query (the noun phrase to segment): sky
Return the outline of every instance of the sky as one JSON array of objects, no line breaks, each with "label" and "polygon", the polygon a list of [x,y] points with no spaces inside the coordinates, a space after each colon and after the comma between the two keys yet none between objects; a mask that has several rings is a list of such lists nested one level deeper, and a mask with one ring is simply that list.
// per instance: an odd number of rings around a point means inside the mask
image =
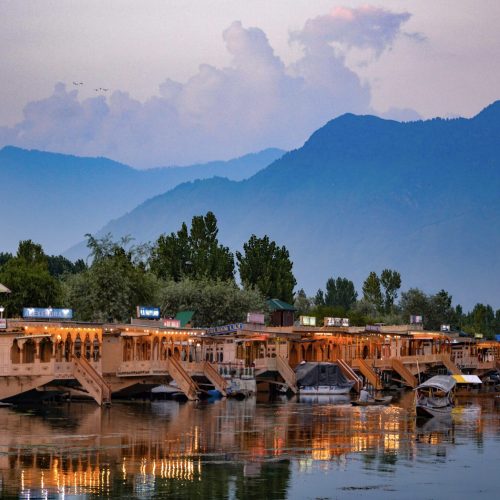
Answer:
[{"label": "sky", "polygon": [[0,56],[2,76],[0,83],[0,147],[8,145],[87,156],[105,156],[139,168],[172,165],[185,165],[219,159],[228,159],[269,147],[299,148],[312,132],[340,114],[348,112],[405,120],[443,116],[472,116],[500,97],[500,2],[496,0],[421,0],[368,2],[320,0],[153,0],[146,2],[123,0],[44,0],[0,0]]}]

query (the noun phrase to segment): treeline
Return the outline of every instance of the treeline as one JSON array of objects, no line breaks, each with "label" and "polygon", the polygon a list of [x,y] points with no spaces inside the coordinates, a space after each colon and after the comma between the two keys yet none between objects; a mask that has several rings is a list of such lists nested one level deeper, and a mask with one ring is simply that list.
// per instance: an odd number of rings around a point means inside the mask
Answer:
[{"label": "treeline", "polygon": [[[20,242],[16,255],[0,253],[0,281],[13,292],[1,298],[8,317],[21,316],[23,307],[72,307],[75,319],[86,321],[126,321],[134,315],[136,305],[160,305],[164,316],[173,316],[180,310],[195,310],[194,322],[196,326],[213,326],[226,323],[244,321],[247,311],[264,311],[266,298],[276,297],[293,303],[293,291],[296,284],[288,251],[265,236],[260,238],[253,234],[236,257],[218,241],[217,220],[213,213],[209,212],[204,216],[193,216],[190,229],[184,223],[176,233],[160,236],[154,244],[133,245],[129,237],[114,242],[110,234],[100,239],[87,234],[87,245],[90,252],[88,264],[81,260],[74,263],[61,256],[46,256],[41,245],[28,240]],[[236,284],[236,266],[243,286]]]},{"label": "treeline", "polygon": [[[319,289],[314,297],[308,297],[302,288],[294,294],[296,280],[293,274],[293,265],[288,250],[265,236],[252,235],[243,246],[242,252],[233,253],[218,241],[217,219],[211,211],[204,216],[193,216],[190,228],[184,223],[178,231],[162,235],[152,244],[135,245],[129,236],[114,242],[111,235],[100,238],[86,235],[90,255],[87,262],[80,259],[74,263],[62,256],[49,256],[44,253],[42,246],[29,240],[21,241],[16,254],[0,253],[0,281],[13,292],[0,297],[8,317],[21,316],[23,307],[72,307],[75,319],[86,321],[126,321],[134,315],[136,305],[160,305],[163,315],[172,316],[181,310],[195,310],[195,326],[212,326],[245,320],[246,311],[265,311],[265,299],[276,298],[295,305],[298,315],[317,316],[319,325],[324,317],[348,317],[353,326],[377,323],[407,324],[411,315],[422,315],[425,329],[437,330],[444,324],[470,334],[481,334],[487,339],[500,332],[500,310],[494,311],[490,305],[476,304],[472,311],[465,313],[460,305],[453,306],[451,295],[444,290],[429,295],[414,287],[400,294],[402,282],[399,271],[384,268],[381,273],[371,272],[364,281],[360,298],[352,281],[344,277],[328,277],[324,290]],[[237,272],[241,285],[236,281]]]},{"label": "treeline", "polygon": [[394,270],[384,269],[379,276],[372,271],[363,283],[362,289],[363,295],[359,298],[352,281],[342,277],[327,279],[325,290],[319,289],[314,297],[307,297],[303,289],[296,294],[295,305],[300,314],[314,316],[321,322],[324,317],[348,317],[352,325],[360,325],[377,323],[392,324],[408,324],[412,315],[423,317],[423,327],[428,330],[440,330],[442,325],[449,325],[452,330],[459,331],[472,335],[480,335],[491,340],[495,334],[500,333],[500,309],[494,311],[491,306],[478,303],[470,312],[465,313],[460,305],[452,306],[452,297],[446,290],[441,290],[435,294],[427,294],[415,287],[401,293],[401,298],[397,301],[402,283],[400,273]]}]

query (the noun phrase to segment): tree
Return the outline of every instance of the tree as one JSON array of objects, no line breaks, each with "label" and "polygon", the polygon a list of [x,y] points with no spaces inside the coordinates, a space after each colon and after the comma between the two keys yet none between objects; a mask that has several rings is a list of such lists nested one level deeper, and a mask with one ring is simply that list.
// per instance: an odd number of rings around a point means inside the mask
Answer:
[{"label": "tree", "polygon": [[23,307],[45,307],[52,306],[57,307],[61,305],[61,288],[59,282],[49,274],[47,257],[44,253],[42,246],[29,240],[20,241],[16,256],[6,261],[0,269],[0,281],[13,292],[2,298],[2,304],[6,309],[6,316],[20,316]]},{"label": "tree", "polygon": [[7,252],[0,252],[0,268],[8,261],[13,258],[13,255],[11,253]]},{"label": "tree", "polygon": [[51,276],[58,278],[66,273],[71,274],[75,274],[84,271],[87,267],[85,263],[82,259],[79,259],[74,263],[61,255],[57,256],[47,256],[48,264],[48,269]]},{"label": "tree", "polygon": [[456,320],[456,316],[455,311],[452,306],[452,298],[444,289],[433,295],[429,296],[419,289],[413,288],[406,292],[402,292],[400,306],[404,318],[407,322],[411,315],[423,315],[423,325],[425,329],[434,330],[439,330],[442,324],[453,324]]},{"label": "tree", "polygon": [[169,235],[161,235],[152,249],[149,263],[152,271],[157,277],[164,279],[170,279],[175,281],[179,281],[190,273],[192,264],[187,225],[183,223],[180,230],[176,233],[172,233]]},{"label": "tree", "polygon": [[189,232],[186,223],[182,224],[181,228],[178,232],[160,236],[151,251],[151,256],[149,262],[151,270],[160,278],[178,281],[189,277],[195,279],[228,280],[234,279],[234,257],[227,247],[220,245],[217,238],[218,232],[216,216],[211,212],[207,212],[206,216],[196,216],[192,218],[191,228]]},{"label": "tree", "polygon": [[245,289],[250,289],[256,286],[266,298],[277,298],[289,303],[293,302],[293,290],[296,284],[296,280],[292,272],[293,264],[290,258],[289,253],[285,246],[280,247],[266,235],[262,239],[253,234],[247,243],[243,244],[244,254],[237,252],[236,253],[240,277]]},{"label": "tree", "polygon": [[388,269],[384,269],[381,274],[380,278],[380,282],[384,289],[384,304],[385,312],[388,314],[392,312],[395,300],[397,297],[397,292],[401,286],[401,277],[399,272],[392,270]]},{"label": "tree", "polygon": [[304,290],[305,289],[300,289],[295,296],[294,301],[294,306],[296,310],[297,315],[305,315],[309,314],[312,303],[312,299],[308,298]]},{"label": "tree", "polygon": [[[474,306],[472,311],[466,316],[466,325],[464,326],[464,330],[472,334],[481,334],[488,338],[493,338],[496,331],[496,316],[491,306],[479,303]],[[500,316],[499,311],[497,311],[497,316]]]},{"label": "tree", "polygon": [[246,313],[250,311],[263,311],[265,304],[264,298],[256,289],[242,290],[232,280],[226,281],[216,281],[204,279],[195,280],[191,279],[185,279],[178,282],[170,281],[164,284],[160,292],[160,302],[163,315],[173,316],[180,310],[195,310],[193,320],[194,326],[204,327],[217,326],[225,324],[245,321]]},{"label": "tree", "polygon": [[380,285],[380,280],[375,272],[370,272],[369,276],[368,276],[363,285],[363,296],[364,300],[374,305],[377,310],[381,312],[383,303],[382,295]]},{"label": "tree", "polygon": [[340,306],[346,311],[350,310],[355,303],[357,298],[357,294],[353,282],[345,278],[338,277],[335,281],[332,277],[328,279],[326,285],[325,304],[329,306]]},{"label": "tree", "polygon": [[325,305],[325,299],[323,290],[319,289],[318,290],[314,298],[314,304],[317,306],[321,306]]},{"label": "tree", "polygon": [[109,234],[100,239],[87,235],[87,245],[91,251],[93,261],[89,268],[79,274],[67,275],[64,280],[64,292],[68,303],[72,304],[75,310],[75,317],[82,320],[93,321],[125,321],[133,315],[137,305],[156,303],[159,286],[155,276],[145,270],[143,247],[132,247],[127,250],[123,247],[130,242],[130,238],[122,238],[120,242],[114,242]]}]

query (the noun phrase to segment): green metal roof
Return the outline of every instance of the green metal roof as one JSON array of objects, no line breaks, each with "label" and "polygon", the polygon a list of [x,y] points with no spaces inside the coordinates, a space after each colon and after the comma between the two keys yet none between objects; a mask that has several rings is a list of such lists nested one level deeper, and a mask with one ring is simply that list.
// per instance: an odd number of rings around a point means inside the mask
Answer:
[{"label": "green metal roof", "polygon": [[180,326],[183,327],[192,320],[193,314],[194,316],[195,311],[181,311],[176,314],[175,319],[176,319],[180,321]]},{"label": "green metal roof", "polygon": [[284,310],[285,311],[294,311],[296,310],[293,305],[287,303],[279,299],[270,299],[266,301],[266,302],[270,311]]}]

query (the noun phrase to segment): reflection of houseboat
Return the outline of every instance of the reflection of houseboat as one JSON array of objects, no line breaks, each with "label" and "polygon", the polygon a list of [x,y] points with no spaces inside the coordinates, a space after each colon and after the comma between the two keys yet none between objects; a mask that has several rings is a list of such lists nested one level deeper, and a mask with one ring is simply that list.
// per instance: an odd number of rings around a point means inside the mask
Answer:
[{"label": "reflection of houseboat", "polygon": [[421,384],[416,389],[416,410],[417,416],[430,417],[443,416],[450,415],[454,405],[453,400],[453,393],[456,383],[455,379],[450,376],[439,375],[433,377]]},{"label": "reflection of houseboat", "polygon": [[300,395],[337,395],[348,394],[355,383],[353,380],[347,380],[337,364],[325,362],[301,362],[295,369],[296,377]]}]

